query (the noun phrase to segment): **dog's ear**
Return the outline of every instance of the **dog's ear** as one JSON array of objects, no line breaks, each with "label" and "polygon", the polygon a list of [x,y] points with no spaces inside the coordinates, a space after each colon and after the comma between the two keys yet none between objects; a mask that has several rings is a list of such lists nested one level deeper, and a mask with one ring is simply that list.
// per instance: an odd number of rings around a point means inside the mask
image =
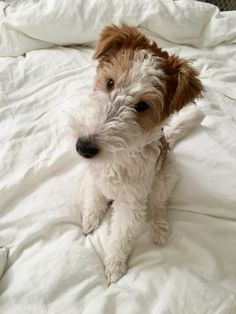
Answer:
[{"label": "dog's ear", "polygon": [[166,75],[167,83],[167,87],[165,99],[165,107],[166,115],[168,116],[176,111],[178,111],[183,107],[189,103],[200,97],[204,89],[204,88],[201,82],[198,78],[198,73],[189,63],[189,61],[185,60],[174,55],[172,55],[165,58],[164,69]]},{"label": "dog's ear", "polygon": [[106,27],[101,33],[97,44],[93,58],[99,60],[103,58],[112,54],[116,54],[120,49],[133,49],[131,50],[144,49],[149,47],[149,40],[140,32],[134,27],[128,26],[127,24],[123,24],[120,26],[116,26],[114,25]]}]

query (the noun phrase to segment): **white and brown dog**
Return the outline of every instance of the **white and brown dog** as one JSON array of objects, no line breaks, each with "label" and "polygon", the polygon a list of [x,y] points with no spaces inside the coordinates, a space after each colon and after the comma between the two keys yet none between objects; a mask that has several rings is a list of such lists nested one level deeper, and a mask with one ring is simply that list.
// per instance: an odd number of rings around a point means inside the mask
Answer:
[{"label": "white and brown dog", "polygon": [[85,203],[82,219],[82,230],[85,235],[97,229],[109,205],[113,201],[113,209],[111,229],[105,262],[105,272],[109,283],[117,281],[127,271],[127,262],[135,241],[142,225],[147,218],[150,222],[153,241],[160,245],[164,244],[167,238],[169,230],[166,218],[166,207],[167,201],[176,183],[177,177],[167,149],[173,145],[203,120],[203,114],[195,107],[177,114],[163,130],[164,123],[171,115],[201,95],[203,88],[201,83],[197,77],[197,71],[190,66],[188,61],[161,50],[156,43],[149,40],[135,28],[126,25],[106,27],[101,34],[95,53],[94,58],[98,60],[97,73],[93,92],[86,103],[80,105],[77,124],[79,131],[76,147],[78,153],[87,160]]}]

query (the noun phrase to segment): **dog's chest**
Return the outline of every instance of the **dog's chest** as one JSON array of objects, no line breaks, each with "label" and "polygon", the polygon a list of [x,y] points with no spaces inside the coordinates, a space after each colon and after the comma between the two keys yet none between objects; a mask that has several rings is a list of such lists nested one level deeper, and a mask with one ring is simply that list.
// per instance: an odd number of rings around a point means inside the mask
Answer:
[{"label": "dog's chest", "polygon": [[148,157],[141,154],[136,156],[132,156],[128,158],[123,162],[115,162],[107,164],[102,167],[97,171],[95,171],[95,178],[104,195],[109,199],[115,199],[124,197],[125,194],[135,194],[139,191],[146,194],[150,190],[153,180],[155,173],[156,159],[157,157],[152,154]]}]

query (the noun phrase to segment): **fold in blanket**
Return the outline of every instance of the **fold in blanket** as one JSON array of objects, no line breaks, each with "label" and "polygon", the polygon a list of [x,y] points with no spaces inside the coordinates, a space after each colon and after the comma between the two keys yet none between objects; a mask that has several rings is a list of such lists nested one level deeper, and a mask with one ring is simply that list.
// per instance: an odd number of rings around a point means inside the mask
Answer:
[{"label": "fold in blanket", "polygon": [[8,249],[5,247],[1,247],[0,245],[0,280],[2,276],[4,272],[4,271],[7,261],[8,253]]}]

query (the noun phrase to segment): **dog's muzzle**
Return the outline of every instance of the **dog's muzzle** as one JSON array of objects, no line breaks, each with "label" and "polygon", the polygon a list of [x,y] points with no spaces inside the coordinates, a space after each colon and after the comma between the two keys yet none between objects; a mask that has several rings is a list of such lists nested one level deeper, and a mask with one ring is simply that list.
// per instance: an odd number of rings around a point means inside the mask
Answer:
[{"label": "dog's muzzle", "polygon": [[99,149],[97,147],[89,138],[85,137],[79,137],[76,144],[76,149],[78,153],[78,154],[85,158],[93,158],[99,151]]}]

